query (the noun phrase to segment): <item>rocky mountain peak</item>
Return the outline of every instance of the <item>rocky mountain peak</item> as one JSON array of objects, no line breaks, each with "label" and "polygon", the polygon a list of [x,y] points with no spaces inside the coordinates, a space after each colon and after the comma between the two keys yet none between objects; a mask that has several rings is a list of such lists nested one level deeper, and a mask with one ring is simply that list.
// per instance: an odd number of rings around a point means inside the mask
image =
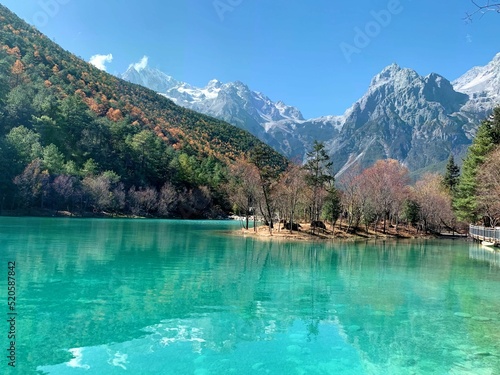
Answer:
[{"label": "rocky mountain peak", "polygon": [[136,64],[138,63],[130,65],[126,72],[121,75],[120,78],[140,85],[151,89],[158,92],[165,92],[174,87],[181,85],[183,83],[176,80],[172,77],[155,68],[151,68],[145,64]]},{"label": "rocky mountain peak", "polygon": [[[475,67],[452,83],[436,72],[423,77],[413,70],[394,63],[386,67],[374,76],[365,94],[346,111],[343,116],[326,116],[315,119],[305,120],[299,110],[280,101],[273,101],[262,93],[252,90],[240,81],[225,83],[213,79],[205,88],[199,88],[178,82],[167,76],[141,65],[141,69],[130,74],[131,81],[142,84],[161,92],[178,104],[227,121],[250,132],[294,160],[303,157],[314,140],[324,141],[339,170],[346,170],[354,161],[365,167],[382,158],[395,158],[413,170],[439,164],[446,160],[452,151],[456,156],[465,151],[474,133],[474,129],[500,99],[500,52],[485,67]],[[151,86],[156,79],[166,81],[162,85]],[[167,90],[158,90],[161,86]]]}]

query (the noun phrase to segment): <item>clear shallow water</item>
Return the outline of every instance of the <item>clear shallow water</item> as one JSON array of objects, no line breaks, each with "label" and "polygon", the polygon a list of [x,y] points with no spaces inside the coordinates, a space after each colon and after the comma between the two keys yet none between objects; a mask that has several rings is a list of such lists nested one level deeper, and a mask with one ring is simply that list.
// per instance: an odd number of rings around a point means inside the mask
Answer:
[{"label": "clear shallow water", "polygon": [[[0,360],[0,373],[92,374],[239,374],[500,374],[500,255],[475,244],[459,241],[348,243],[306,243],[268,242],[228,235],[224,231],[238,228],[238,223],[131,220],[98,220],[18,218],[0,218],[0,265],[4,270],[0,282],[1,307],[0,332],[7,332],[6,273],[8,261],[16,260],[17,282],[17,369],[10,372],[5,359]],[[0,334],[0,348],[8,349],[6,334]]]}]

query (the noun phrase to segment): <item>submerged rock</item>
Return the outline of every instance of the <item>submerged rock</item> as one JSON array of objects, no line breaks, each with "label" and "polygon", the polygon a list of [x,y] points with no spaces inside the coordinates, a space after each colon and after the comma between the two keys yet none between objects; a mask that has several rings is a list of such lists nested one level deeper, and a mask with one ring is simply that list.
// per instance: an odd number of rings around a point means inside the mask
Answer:
[{"label": "submerged rock", "polygon": [[457,312],[453,314],[456,315],[454,316],[465,318],[470,318],[473,316],[471,315],[466,313],[458,312]]},{"label": "submerged rock", "polygon": [[416,365],[417,364],[417,360],[413,358],[406,358],[408,359],[404,360],[402,365],[405,367],[411,367]]},{"label": "submerged rock", "polygon": [[348,327],[348,331],[351,332],[357,332],[362,330],[362,328],[360,326],[356,325],[352,325]]},{"label": "submerged rock", "polygon": [[486,352],[478,352],[474,354],[475,356],[482,357],[492,356],[492,353],[488,352],[484,351]]},{"label": "submerged rock", "polygon": [[482,321],[486,322],[487,321],[491,321],[491,318],[479,316],[475,316],[471,319],[478,321]]}]

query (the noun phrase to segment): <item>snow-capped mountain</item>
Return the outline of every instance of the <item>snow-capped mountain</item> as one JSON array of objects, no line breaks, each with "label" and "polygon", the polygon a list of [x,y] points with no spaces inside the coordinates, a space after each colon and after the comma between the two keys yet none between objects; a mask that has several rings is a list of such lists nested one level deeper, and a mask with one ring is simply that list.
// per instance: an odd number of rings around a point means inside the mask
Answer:
[{"label": "snow-capped mountain", "polygon": [[462,92],[468,94],[470,98],[469,103],[465,106],[463,110],[469,112],[478,113],[483,116],[494,107],[500,105],[500,53],[498,53],[491,62],[484,66],[476,66],[454,81],[453,85],[456,91]]},{"label": "snow-capped mountain", "polygon": [[121,77],[126,80],[143,86],[160,93],[168,91],[168,90],[181,84],[180,82],[157,69],[151,69],[148,65],[148,59],[145,55],[140,62],[130,65],[128,69]]},{"label": "snow-capped mountain", "polygon": [[274,102],[261,93],[252,91],[243,83],[238,81],[224,84],[217,80],[212,80],[203,88],[197,88],[184,83],[171,88],[161,94],[172,99],[176,104],[187,107],[202,112],[209,113],[217,117],[225,117],[232,116],[231,103],[240,105],[256,122],[263,123],[284,120],[303,120],[303,116],[297,108],[288,106],[282,102]]},{"label": "snow-capped mountain", "polygon": [[148,87],[169,98],[179,105],[219,118],[250,132],[293,160],[303,161],[314,140],[325,142],[337,170],[343,172],[355,164],[365,167],[382,158],[394,158],[408,166],[412,171],[442,169],[451,152],[459,157],[465,152],[480,122],[500,101],[500,53],[485,67],[475,67],[452,83],[440,75],[433,73],[423,77],[413,70],[393,64],[384,69],[372,79],[365,95],[357,101],[341,116],[328,116],[306,120],[298,109],[280,101],[274,102],[262,93],[254,91],[241,82],[223,83],[214,79],[202,88],[194,87],[147,66],[147,60],[131,65],[122,78]]},{"label": "snow-capped mountain", "polygon": [[346,111],[344,125],[339,135],[328,142],[328,147],[333,158],[341,167],[341,172],[356,164],[367,167],[379,159],[391,158],[399,160],[413,170],[417,170],[440,163],[448,158],[451,153],[461,154],[470,142],[466,125],[470,122],[460,114],[460,108],[469,100],[466,94],[456,92],[449,81],[443,77],[433,73],[425,77],[420,76],[415,71],[392,64],[374,77],[365,95]]},{"label": "snow-capped mountain", "polygon": [[326,141],[338,133],[342,125],[342,116],[330,116],[307,120],[303,118],[302,113],[295,107],[286,105],[282,100],[275,102],[260,92],[254,91],[240,81],[223,83],[215,79],[210,81],[204,88],[196,87],[184,82],[180,82],[158,70],[147,66],[147,59],[143,58],[140,63],[130,65],[128,70],[120,77],[128,81],[145,86],[172,100],[179,105],[223,120],[248,131],[292,159],[302,160],[314,139]]}]

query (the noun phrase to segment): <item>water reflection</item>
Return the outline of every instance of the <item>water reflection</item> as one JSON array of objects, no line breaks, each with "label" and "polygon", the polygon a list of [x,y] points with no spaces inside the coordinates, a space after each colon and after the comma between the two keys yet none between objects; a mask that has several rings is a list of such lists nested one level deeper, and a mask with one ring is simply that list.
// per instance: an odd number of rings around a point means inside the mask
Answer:
[{"label": "water reflection", "polygon": [[[51,374],[62,374],[73,373],[69,367],[77,369],[86,368],[85,374],[119,374],[124,370],[136,374],[146,373],[163,374],[195,374],[268,373],[290,374],[299,373],[322,374],[338,373],[347,374],[362,374],[363,370],[358,354],[354,348],[346,346],[334,324],[323,323],[321,330],[328,339],[312,343],[306,341],[301,325],[297,323],[290,327],[286,334],[276,332],[270,337],[263,337],[259,340],[243,341],[236,346],[229,345],[219,350],[213,350],[205,336],[210,329],[210,322],[203,319],[168,320],[147,328],[148,335],[131,341],[86,348],[70,349],[75,357],[69,362],[57,365],[39,367],[40,371]],[[144,372],[145,363],[148,370]]]},{"label": "water reflection", "polygon": [[471,242],[469,248],[469,258],[487,262],[496,267],[500,267],[500,250],[496,247],[488,247],[480,245],[481,244]]},{"label": "water reflection", "polygon": [[492,327],[498,327],[500,306],[500,275],[489,268],[487,263],[471,261],[469,244],[460,242],[304,243],[266,242],[226,235],[213,230],[230,229],[230,224],[200,222],[150,221],[62,220],[32,219],[28,224],[14,221],[2,222],[0,235],[8,257],[16,257],[24,274],[19,279],[23,313],[21,352],[28,358],[25,374],[37,367],[49,374],[69,374],[88,368],[86,373],[109,374],[127,369],[131,373],[142,373],[137,369],[148,368],[147,373],[162,374],[252,372],[329,374],[334,373],[372,374],[459,373],[455,368],[500,369],[500,333]]}]

